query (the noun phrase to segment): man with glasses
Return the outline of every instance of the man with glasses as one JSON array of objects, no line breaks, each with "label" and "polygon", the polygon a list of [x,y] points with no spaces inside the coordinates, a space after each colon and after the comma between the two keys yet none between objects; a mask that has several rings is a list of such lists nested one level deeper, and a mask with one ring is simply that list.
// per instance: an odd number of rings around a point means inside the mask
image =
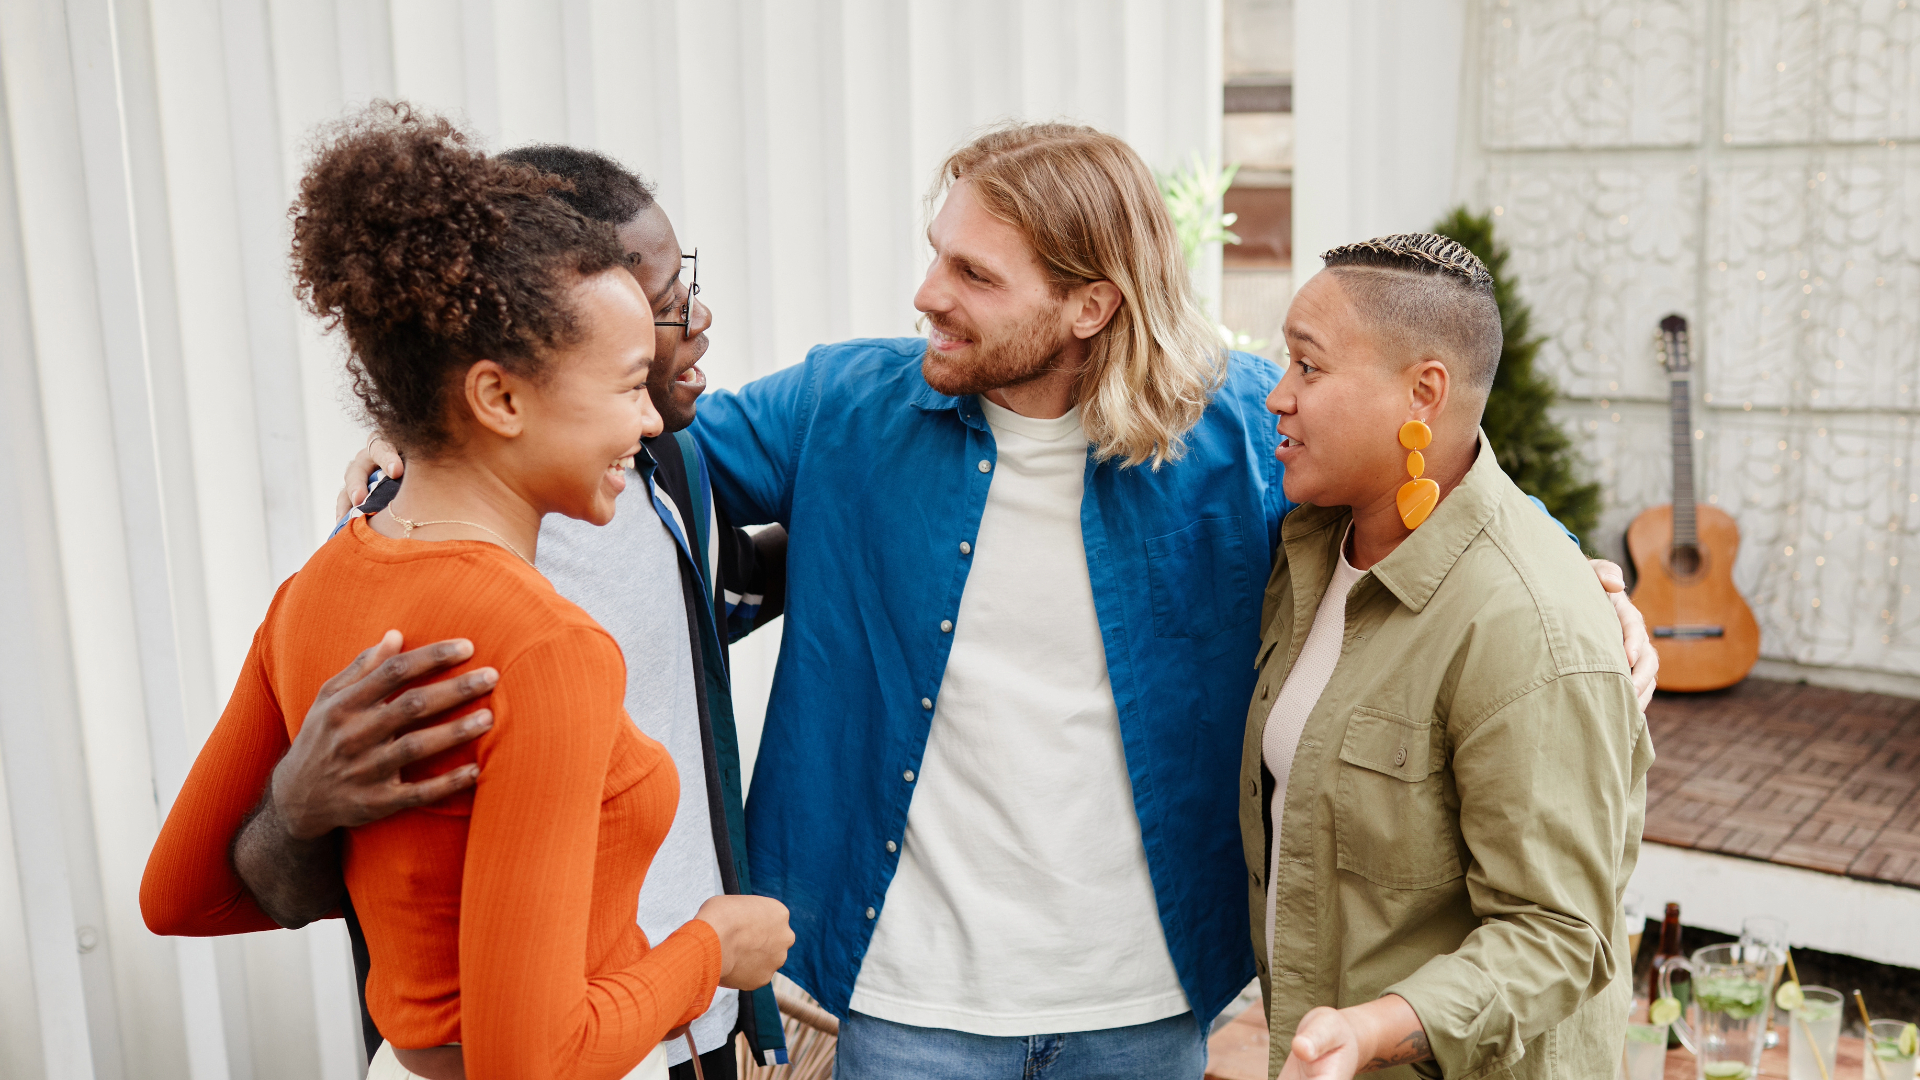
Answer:
[{"label": "man with glasses", "polygon": [[[705,461],[688,431],[706,380],[698,365],[707,348],[711,312],[698,300],[698,254],[683,254],[671,223],[643,181],[600,154],[566,147],[537,145],[500,155],[572,181],[574,190],[554,193],[587,217],[612,223],[655,313],[656,353],[648,388],[666,433],[646,441],[611,522],[604,527],[551,514],[541,524],[537,568],[614,636],[628,662],[627,710],[642,730],[668,748],[680,776],[680,806],[642,886],[637,919],[653,941],[694,917],[702,901],[718,893],[753,892],[746,855],[741,771],[730,695],[726,645],[779,613],[786,533],[776,526],[749,537],[715,511]],[[234,847],[234,867],[263,910],[284,926],[299,926],[340,906],[348,918],[363,992],[368,959],[339,874],[339,830],[437,800],[473,782],[460,771],[411,785],[399,770],[484,730],[470,719],[395,737],[420,718],[492,689],[480,671],[384,702],[404,685],[469,655],[467,644],[441,642],[396,655],[399,645],[373,648],[323,691]],[[757,1059],[769,1064],[786,1060],[779,1016],[770,987],[748,995],[720,989],[709,1010],[667,1048],[673,1078],[693,1080],[692,1042],[706,1080],[735,1077],[733,1035],[743,1030]],[[376,513],[395,496],[405,467],[391,448],[375,440],[352,466],[338,512]],[[368,1050],[376,1049],[380,1036],[363,1010]]]}]

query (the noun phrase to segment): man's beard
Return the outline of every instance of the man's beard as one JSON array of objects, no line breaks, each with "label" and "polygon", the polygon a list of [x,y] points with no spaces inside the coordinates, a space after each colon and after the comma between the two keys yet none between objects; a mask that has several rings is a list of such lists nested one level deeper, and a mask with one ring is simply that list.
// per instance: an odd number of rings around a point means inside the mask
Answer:
[{"label": "man's beard", "polygon": [[970,328],[949,328],[938,316],[928,315],[928,320],[943,331],[971,340],[968,359],[947,358],[929,344],[922,364],[923,377],[932,388],[947,396],[959,397],[1026,384],[1058,370],[1067,341],[1056,328],[1057,314],[1042,309],[1000,338],[988,341]]}]

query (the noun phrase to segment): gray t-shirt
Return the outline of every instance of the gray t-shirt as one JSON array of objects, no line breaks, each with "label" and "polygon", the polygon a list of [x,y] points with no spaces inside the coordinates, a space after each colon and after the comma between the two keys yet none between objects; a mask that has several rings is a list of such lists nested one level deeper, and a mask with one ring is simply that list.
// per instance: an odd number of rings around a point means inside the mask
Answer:
[{"label": "gray t-shirt", "polygon": [[[627,487],[617,499],[615,518],[603,528],[552,513],[543,520],[537,548],[537,566],[561,595],[576,603],[612,635],[624,654],[627,670],[626,710],[643,732],[667,747],[680,776],[680,798],[673,824],[649,868],[639,897],[638,922],[651,941],[657,943],[694,917],[703,901],[724,891],[712,831],[686,609],[683,598],[677,544],[653,505],[645,481],[637,471],[629,471]],[[718,990],[711,1007],[691,1028],[702,1054],[722,1047],[735,1024],[738,1006],[735,990]],[[667,1047],[669,1064],[679,1064],[689,1057],[684,1041],[676,1040]]]}]

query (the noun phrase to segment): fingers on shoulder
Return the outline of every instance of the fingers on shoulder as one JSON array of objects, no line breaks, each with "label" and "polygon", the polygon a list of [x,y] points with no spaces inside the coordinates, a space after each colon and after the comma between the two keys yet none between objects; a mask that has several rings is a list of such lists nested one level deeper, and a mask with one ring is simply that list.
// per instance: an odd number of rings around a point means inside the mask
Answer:
[{"label": "fingers on shoulder", "polygon": [[392,774],[407,766],[434,756],[477,737],[491,726],[491,710],[479,710],[472,714],[455,718],[427,727],[415,729],[397,737],[387,744],[384,751],[383,771]]},{"label": "fingers on shoulder", "polygon": [[399,645],[394,632],[389,631],[381,640],[358,653],[348,665],[323,683],[318,693],[322,698],[334,696],[363,679],[368,671],[375,668],[386,658],[390,658]]},{"label": "fingers on shoulder", "polygon": [[[434,672],[463,662],[472,656],[473,646],[464,639],[445,639],[407,651],[394,654],[383,661],[352,688],[352,694],[358,700],[365,701],[385,698],[408,683]],[[411,699],[415,705],[431,705],[431,697],[426,700]]]},{"label": "fingers on shoulder", "polygon": [[403,784],[396,791],[394,796],[395,810],[412,808],[432,804],[473,786],[477,781],[480,767],[469,764],[418,782]]},{"label": "fingers on shoulder", "polygon": [[1601,559],[1589,560],[1592,568],[1605,589],[1611,593],[1623,592],[1625,588],[1624,572],[1619,565],[1609,560]]}]

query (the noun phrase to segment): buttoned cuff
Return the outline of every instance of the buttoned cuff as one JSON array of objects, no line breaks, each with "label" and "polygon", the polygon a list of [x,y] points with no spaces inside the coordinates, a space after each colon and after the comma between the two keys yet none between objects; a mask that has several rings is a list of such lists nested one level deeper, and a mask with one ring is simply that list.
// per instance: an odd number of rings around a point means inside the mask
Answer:
[{"label": "buttoned cuff", "polygon": [[1469,961],[1450,954],[1434,957],[1411,975],[1381,992],[1400,996],[1412,1006],[1421,1022],[1435,1061],[1419,1069],[1457,1080],[1473,1080],[1490,1072],[1515,1065],[1526,1054],[1516,1018],[1486,971]]}]

